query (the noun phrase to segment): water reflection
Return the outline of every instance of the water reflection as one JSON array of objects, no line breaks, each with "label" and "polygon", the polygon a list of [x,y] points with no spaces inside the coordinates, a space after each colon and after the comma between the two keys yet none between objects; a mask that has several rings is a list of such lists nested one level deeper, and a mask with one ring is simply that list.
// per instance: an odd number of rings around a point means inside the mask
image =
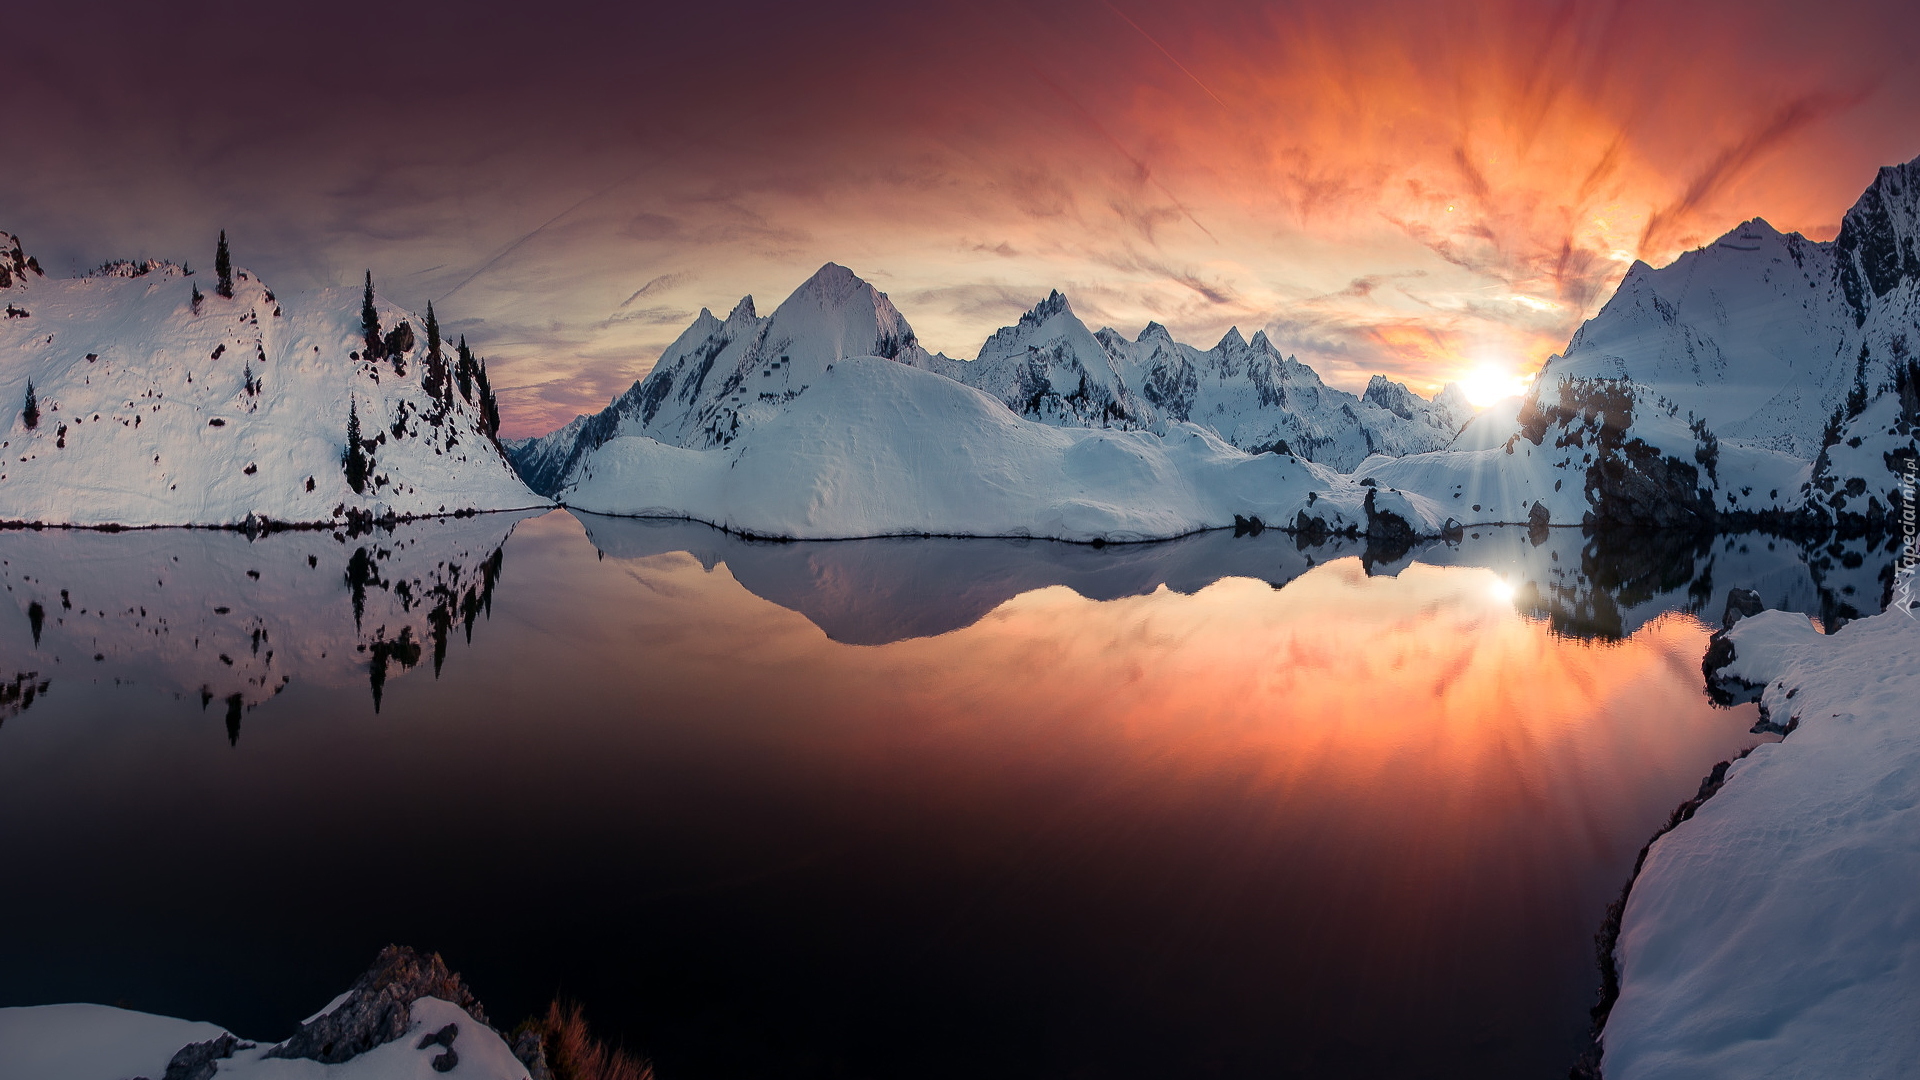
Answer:
[{"label": "water reflection", "polygon": [[1516,608],[1573,637],[1618,641],[1665,612],[1684,611],[1717,621],[1730,587],[1756,588],[1770,606],[1815,615],[1831,628],[1880,609],[1899,541],[1864,538],[1795,540],[1754,533],[1735,535],[1619,531],[1593,537],[1575,529],[1482,528],[1450,541],[1427,541],[1385,552],[1360,540],[1335,537],[1313,546],[1274,530],[1252,537],[1220,530],[1160,543],[1103,547],[1030,540],[891,539],[785,543],[748,539],[692,522],[607,517],[573,512],[600,553],[619,560],[644,560],[674,553],[691,554],[708,571],[723,563],[734,579],[762,598],[803,614],[836,642],[869,645],[940,634],[973,624],[1006,601],[1035,589],[1061,584],[1094,601],[1144,595],[1162,587],[1187,595],[1229,576],[1257,579],[1277,589],[1320,564],[1355,556],[1369,575],[1394,575],[1414,564],[1491,568],[1509,584]]},{"label": "water reflection", "polygon": [[169,529],[108,533],[80,530],[0,531],[0,582],[29,635],[10,667],[36,670],[43,683],[77,680],[135,683],[199,701],[203,709],[221,701],[230,741],[237,741],[242,714],[279,693],[296,678],[327,684],[369,682],[376,710],[388,675],[420,664],[427,644],[438,676],[454,626],[471,638],[475,617],[489,609],[502,564],[501,547],[525,513],[420,522],[353,536],[344,532],[292,531],[250,537],[234,531]]},{"label": "water reflection", "polygon": [[[1753,708],[1715,709],[1700,691],[1706,627],[1732,585],[1832,621],[1875,596],[1885,554],[1744,536],[1619,544],[1564,531],[1486,530],[1400,553],[1220,533],[1126,548],[966,540],[763,545],[706,528],[553,514],[423,523],[377,534],[1,533],[0,685],[36,695],[0,729],[1,1003],[114,999],[266,1035],[290,1029],[391,939],[445,951],[509,1020],[565,991],[670,1076],[1533,1076],[1563,1073],[1580,1046],[1593,987],[1591,935],[1645,839],[1711,766],[1752,742]],[[271,699],[271,716],[229,754],[212,725]]]}]

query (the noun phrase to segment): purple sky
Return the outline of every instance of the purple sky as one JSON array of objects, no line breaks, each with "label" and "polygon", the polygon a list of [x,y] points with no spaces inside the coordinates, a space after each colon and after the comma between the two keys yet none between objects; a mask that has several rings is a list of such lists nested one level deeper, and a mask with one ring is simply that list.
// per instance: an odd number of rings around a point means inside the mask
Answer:
[{"label": "purple sky", "polygon": [[1231,325],[1268,332],[1340,386],[1383,370],[1426,391],[1481,367],[1531,372],[1600,304],[1634,256],[1658,263],[1755,215],[1824,239],[1878,166],[1920,155],[1920,14],[1899,3],[1228,3],[748,3],[557,8],[532,4],[162,5],[106,1],[8,12],[0,71],[0,220],[55,274],[135,255],[211,263],[212,236],[227,228],[238,260],[285,292],[374,275],[384,295],[416,308],[428,301],[494,361],[510,434],[536,433],[603,402],[638,377],[702,305],[723,311],[747,292],[767,311],[823,261],[841,261],[889,292],[930,347],[970,356],[985,335],[1058,286],[1088,321],[1135,333],[1150,317],[1205,345]]}]

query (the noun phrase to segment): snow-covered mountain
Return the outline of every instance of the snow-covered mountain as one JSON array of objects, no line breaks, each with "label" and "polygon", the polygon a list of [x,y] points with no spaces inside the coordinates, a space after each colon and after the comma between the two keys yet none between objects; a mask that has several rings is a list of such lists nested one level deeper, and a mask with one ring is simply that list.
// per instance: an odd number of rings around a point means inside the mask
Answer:
[{"label": "snow-covered mountain", "polygon": [[990,338],[971,362],[926,352],[890,299],[844,267],[829,262],[767,317],[760,317],[748,296],[722,320],[706,309],[664,353],[654,369],[600,413],[578,418],[551,434],[511,446],[513,461],[533,489],[550,495],[564,487],[596,449],[617,436],[643,436],[670,446],[702,450],[728,445],[747,429],[778,414],[841,359],[872,355],[929,371],[987,392],[1020,416],[1053,426],[1162,431],[1167,424],[1190,423],[1209,428],[1230,444],[1253,453],[1275,451],[1347,469],[1372,452],[1407,453],[1444,448],[1473,411],[1454,387],[1432,403],[1378,376],[1364,399],[1326,386],[1310,368],[1280,353],[1260,332],[1249,343],[1234,329],[1209,351],[1177,343],[1161,325],[1152,323],[1132,342],[1113,329],[1090,331],[1058,291]]},{"label": "snow-covered mountain", "polygon": [[1252,453],[1278,451],[1346,470],[1372,453],[1405,454],[1444,448],[1475,410],[1452,384],[1431,402],[1376,374],[1362,398],[1326,385],[1311,368],[1280,352],[1261,330],[1249,341],[1233,328],[1210,350],[1176,342],[1164,326],[1152,322],[1132,341],[1110,327],[1091,333],[1056,291],[1012,326],[993,334],[974,361],[920,356],[906,360],[990,393],[1020,415],[1052,425],[1136,429],[1183,421],[1210,428],[1230,444]]},{"label": "snow-covered mountain", "polygon": [[[0,234],[0,481],[0,521],[87,525],[234,525],[251,518],[284,523],[343,523],[350,515],[415,516],[542,505],[515,474],[493,436],[498,424],[483,362],[450,343],[433,341],[424,320],[386,304],[375,304],[378,334],[367,334],[359,289],[327,289],[281,299],[245,269],[232,270],[230,297],[213,278],[159,262],[111,264],[96,275],[64,280],[45,277],[10,235]],[[357,421],[364,478],[349,477],[348,429]]]},{"label": "snow-covered mountain", "polygon": [[1382,480],[1444,500],[1498,507],[1503,521],[1539,502],[1556,523],[1605,522],[1699,526],[1756,521],[1886,523],[1901,504],[1900,473],[1916,456],[1915,429],[1920,423],[1920,160],[1884,169],[1848,213],[1834,242],[1778,233],[1758,218],[1659,270],[1637,261],[1607,305],[1575,333],[1565,354],[1551,359],[1506,430],[1476,421],[1450,451],[1362,465]]},{"label": "snow-covered mountain", "polygon": [[1286,454],[1247,455],[1197,425],[1174,423],[1161,432],[1055,427],[1019,417],[990,395],[914,367],[875,357],[852,357],[824,367],[812,388],[722,446],[703,450],[676,446],[639,434],[618,434],[581,457],[558,496],[569,507],[615,515],[689,518],[760,536],[821,539],[887,535],[1032,536],[1088,541],[1124,541],[1171,537],[1257,518],[1310,531],[1365,532],[1383,538],[1438,534],[1448,516],[1438,504],[1342,476],[1326,467]]}]

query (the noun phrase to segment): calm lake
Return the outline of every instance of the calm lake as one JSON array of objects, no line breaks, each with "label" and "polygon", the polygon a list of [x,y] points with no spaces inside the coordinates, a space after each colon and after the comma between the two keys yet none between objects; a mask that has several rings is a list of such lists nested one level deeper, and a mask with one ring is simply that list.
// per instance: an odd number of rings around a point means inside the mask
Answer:
[{"label": "calm lake", "polygon": [[1700,659],[1733,585],[1832,624],[1877,609],[1891,552],[1748,536],[1588,539],[1575,530],[1488,530],[1394,554],[1343,541],[1304,549],[1280,532],[1099,548],[1045,542],[914,540],[789,544],[744,541],[701,526],[549,513],[418,523],[372,534],[0,531],[0,1006],[90,1000],[214,1022],[272,1040],[333,998],[390,940],[442,952],[505,1027],[560,993],[583,1002],[595,1028],[656,1059],[663,1080],[729,1077],[1562,1076],[1581,1047],[1596,983],[1591,938],[1642,845],[1713,764],[1756,742],[1754,706],[1714,707],[1703,694]]}]

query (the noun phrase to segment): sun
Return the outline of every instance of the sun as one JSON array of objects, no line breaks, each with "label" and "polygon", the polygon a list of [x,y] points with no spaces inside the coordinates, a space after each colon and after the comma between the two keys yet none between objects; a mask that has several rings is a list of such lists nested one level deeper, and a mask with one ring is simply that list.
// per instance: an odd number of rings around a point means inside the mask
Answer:
[{"label": "sun", "polygon": [[1496,364],[1484,363],[1460,381],[1462,389],[1470,402],[1477,407],[1484,408],[1504,399],[1518,396],[1526,391],[1528,380],[1516,374],[1511,369]]}]

